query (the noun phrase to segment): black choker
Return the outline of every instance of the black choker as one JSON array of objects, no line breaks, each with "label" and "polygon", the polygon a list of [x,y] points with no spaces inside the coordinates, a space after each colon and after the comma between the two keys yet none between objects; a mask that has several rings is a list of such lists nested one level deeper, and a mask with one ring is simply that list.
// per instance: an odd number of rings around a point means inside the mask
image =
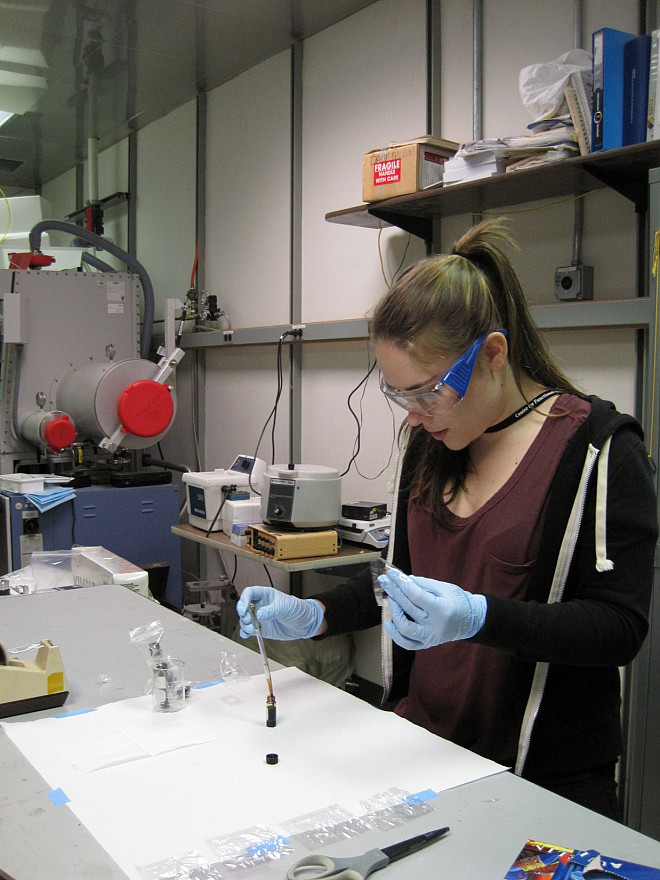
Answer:
[{"label": "black choker", "polygon": [[526,403],[519,409],[508,417],[494,425],[486,429],[484,433],[494,433],[502,430],[508,427],[526,415],[538,406],[549,397],[562,393],[560,390],[546,390],[530,401]]}]

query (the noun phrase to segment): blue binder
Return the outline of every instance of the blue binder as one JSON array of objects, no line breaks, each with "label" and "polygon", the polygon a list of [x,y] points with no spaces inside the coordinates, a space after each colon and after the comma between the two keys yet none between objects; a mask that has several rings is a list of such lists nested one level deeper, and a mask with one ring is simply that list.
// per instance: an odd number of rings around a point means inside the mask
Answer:
[{"label": "blue binder", "polygon": [[623,146],[639,143],[645,141],[648,115],[648,103],[651,39],[651,35],[641,35],[627,42],[624,47]]},{"label": "blue binder", "polygon": [[592,36],[593,64],[592,142],[592,152],[623,147],[624,93],[624,46],[638,35],[604,27],[594,32]]}]

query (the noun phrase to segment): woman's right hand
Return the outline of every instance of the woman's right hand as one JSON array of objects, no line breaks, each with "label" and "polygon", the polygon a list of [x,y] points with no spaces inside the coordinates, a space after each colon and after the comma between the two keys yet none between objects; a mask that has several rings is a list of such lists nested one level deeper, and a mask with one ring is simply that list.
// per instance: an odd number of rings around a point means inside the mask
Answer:
[{"label": "woman's right hand", "polygon": [[240,622],[240,634],[242,638],[248,638],[256,634],[249,611],[250,605],[254,603],[256,615],[264,638],[279,640],[291,640],[309,638],[318,634],[323,622],[324,610],[320,603],[313,599],[300,599],[271,587],[254,586],[244,588],[236,607]]}]

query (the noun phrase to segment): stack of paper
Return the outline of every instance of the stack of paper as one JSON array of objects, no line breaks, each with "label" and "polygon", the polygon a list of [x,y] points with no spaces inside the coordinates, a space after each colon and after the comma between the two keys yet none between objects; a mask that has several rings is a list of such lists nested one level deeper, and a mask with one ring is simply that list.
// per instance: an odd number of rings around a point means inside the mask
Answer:
[{"label": "stack of paper", "polygon": [[448,185],[490,176],[505,172],[513,165],[545,164],[580,154],[572,125],[561,124],[525,135],[507,137],[491,140],[482,140],[463,144],[454,157],[445,161],[443,184]]},{"label": "stack of paper", "polygon": [[506,164],[505,158],[493,149],[459,155],[445,161],[443,180],[445,186],[466,181],[487,177],[500,173],[505,170]]}]

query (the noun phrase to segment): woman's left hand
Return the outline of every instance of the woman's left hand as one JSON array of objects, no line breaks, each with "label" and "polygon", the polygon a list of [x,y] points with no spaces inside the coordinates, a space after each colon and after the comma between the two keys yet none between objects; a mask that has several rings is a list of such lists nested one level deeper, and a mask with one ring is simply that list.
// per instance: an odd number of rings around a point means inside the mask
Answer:
[{"label": "woman's left hand", "polygon": [[428,648],[451,641],[471,638],[482,628],[486,616],[487,604],[484,595],[468,593],[456,585],[427,578],[405,575],[397,569],[392,568],[378,578],[380,584],[388,595],[390,612],[392,620],[384,623],[384,627],[394,642],[403,648],[413,650]]}]

